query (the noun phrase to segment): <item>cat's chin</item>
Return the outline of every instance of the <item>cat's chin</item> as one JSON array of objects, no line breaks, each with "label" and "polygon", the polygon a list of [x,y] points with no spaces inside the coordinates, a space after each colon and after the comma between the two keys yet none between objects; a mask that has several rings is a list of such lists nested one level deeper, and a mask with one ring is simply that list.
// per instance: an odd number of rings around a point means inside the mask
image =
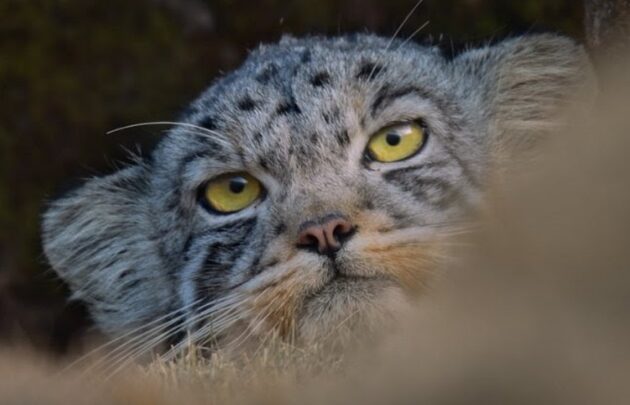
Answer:
[{"label": "cat's chin", "polygon": [[315,293],[307,297],[302,304],[297,321],[299,339],[306,344],[313,343],[343,345],[357,342],[357,338],[374,338],[380,336],[384,331],[391,330],[399,318],[410,307],[411,302],[400,287],[390,280],[384,278],[366,277],[350,277],[340,276],[334,278]]}]

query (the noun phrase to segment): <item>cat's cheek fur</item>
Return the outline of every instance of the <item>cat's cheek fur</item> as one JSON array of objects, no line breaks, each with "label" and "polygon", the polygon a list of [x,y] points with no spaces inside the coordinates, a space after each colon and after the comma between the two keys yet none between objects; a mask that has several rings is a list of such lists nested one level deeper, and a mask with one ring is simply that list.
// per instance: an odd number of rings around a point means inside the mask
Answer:
[{"label": "cat's cheek fur", "polygon": [[388,279],[393,280],[410,295],[417,295],[424,291],[430,282],[435,269],[444,254],[444,249],[439,240],[422,242],[410,240],[408,242],[388,244],[386,238],[369,236],[357,241],[356,247],[352,246],[340,256],[339,263],[345,275],[356,277],[371,277],[377,279]]},{"label": "cat's cheek fur", "polygon": [[311,254],[297,253],[289,260],[271,267],[265,273],[254,279],[244,287],[248,295],[246,300],[245,311],[249,330],[254,334],[263,334],[275,331],[285,338],[295,327],[297,310],[304,297],[322,288],[329,280],[331,276],[327,265],[317,256]]},{"label": "cat's cheek fur", "polygon": [[58,275],[70,285],[75,298],[84,301],[101,329],[111,334],[115,334],[161,315],[171,305],[177,286],[168,277],[162,257],[151,235],[154,229],[149,219],[145,204],[149,191],[147,169],[143,164],[137,164],[107,176],[88,180],[84,185],[51,204],[43,217],[42,232],[45,253]]}]

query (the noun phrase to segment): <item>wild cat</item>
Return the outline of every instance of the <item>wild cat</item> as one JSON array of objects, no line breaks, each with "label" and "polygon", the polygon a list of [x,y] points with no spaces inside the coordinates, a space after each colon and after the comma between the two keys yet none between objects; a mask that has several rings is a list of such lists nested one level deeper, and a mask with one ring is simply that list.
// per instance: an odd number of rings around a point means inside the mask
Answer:
[{"label": "wild cat", "polygon": [[512,38],[446,58],[437,47],[367,35],[295,38],[286,37],[276,44],[259,46],[237,70],[217,80],[192,104],[148,158],[140,159],[113,174],[93,179],[50,205],[43,218],[43,242],[46,256],[57,273],[69,284],[76,298],[86,303],[99,328],[112,335],[138,334],[138,344],[147,349],[165,342],[175,343],[185,335],[192,342],[222,341],[229,343],[273,333],[308,344],[327,338],[342,324],[380,329],[383,321],[395,317],[401,307],[423,293],[447,247],[450,234],[461,228],[465,216],[482,204],[485,186],[504,162],[517,157],[554,127],[559,111],[574,96],[589,74],[589,62],[581,46],[569,39],[549,34]]}]

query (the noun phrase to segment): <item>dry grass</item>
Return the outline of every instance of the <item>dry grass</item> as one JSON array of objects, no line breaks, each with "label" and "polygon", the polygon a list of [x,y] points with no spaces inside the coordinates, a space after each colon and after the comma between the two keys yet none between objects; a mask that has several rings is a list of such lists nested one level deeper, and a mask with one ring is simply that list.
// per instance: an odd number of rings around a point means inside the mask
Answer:
[{"label": "dry grass", "polygon": [[175,361],[168,362],[156,361],[142,369],[146,377],[153,381],[158,381],[169,390],[192,392],[196,392],[202,403],[221,404],[235,402],[246,402],[253,397],[258,401],[265,399],[270,403],[286,402],[283,395],[302,386],[311,379],[318,376],[334,377],[342,377],[344,370],[344,355],[326,350],[320,346],[314,346],[307,348],[300,348],[278,339],[273,339],[262,347],[236,355],[217,352],[208,357],[195,348],[189,349],[187,353]]}]

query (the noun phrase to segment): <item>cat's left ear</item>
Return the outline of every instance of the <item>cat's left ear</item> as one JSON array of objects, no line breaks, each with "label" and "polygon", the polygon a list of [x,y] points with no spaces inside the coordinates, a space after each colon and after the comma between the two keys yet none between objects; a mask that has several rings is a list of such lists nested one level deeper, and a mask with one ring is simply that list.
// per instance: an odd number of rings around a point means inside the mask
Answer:
[{"label": "cat's left ear", "polygon": [[583,47],[567,37],[549,34],[540,34],[509,39],[495,45],[468,51],[455,58],[452,63],[459,73],[468,76],[469,88],[463,89],[462,97],[482,109],[490,124],[491,148],[500,154],[499,158],[510,158],[523,151],[563,123],[562,114],[568,111],[568,107],[588,104],[594,98],[596,86],[592,66]]}]

